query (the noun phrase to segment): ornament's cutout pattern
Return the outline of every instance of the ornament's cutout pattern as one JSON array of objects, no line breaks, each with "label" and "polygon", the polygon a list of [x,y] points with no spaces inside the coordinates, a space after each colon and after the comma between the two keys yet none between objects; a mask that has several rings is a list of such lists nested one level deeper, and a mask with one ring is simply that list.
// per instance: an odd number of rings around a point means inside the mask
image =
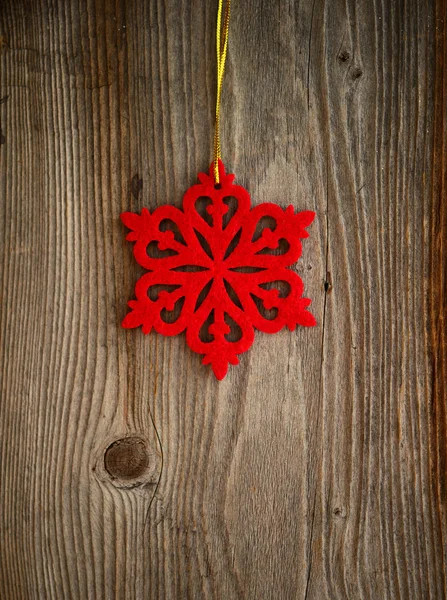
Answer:
[{"label": "ornament's cutout pattern", "polygon": [[[121,215],[122,222],[131,230],[126,239],[135,243],[134,254],[137,262],[148,271],[136,282],[136,299],[129,302],[131,311],[122,322],[124,328],[141,327],[145,335],[153,329],[159,333],[170,336],[186,331],[186,342],[193,351],[204,355],[203,363],[211,365],[219,381],[227,374],[228,364],[238,365],[238,355],[248,350],[254,341],[254,328],[267,333],[276,333],[286,325],[292,332],[296,325],[315,326],[317,322],[307,308],[311,301],[301,296],[304,288],[301,278],[289,268],[301,255],[301,239],[309,237],[305,228],[312,223],[316,213],[306,210],[295,215],[293,205],[284,210],[271,202],[252,207],[249,194],[243,187],[234,184],[234,175],[225,173],[224,164],[219,160],[220,186],[214,186],[213,164],[208,175],[202,172],[198,176],[200,183],[192,186],[184,195],[183,210],[167,205],[157,208],[152,214],[144,207],[141,214],[126,212]],[[260,234],[259,224],[264,225]]]}]

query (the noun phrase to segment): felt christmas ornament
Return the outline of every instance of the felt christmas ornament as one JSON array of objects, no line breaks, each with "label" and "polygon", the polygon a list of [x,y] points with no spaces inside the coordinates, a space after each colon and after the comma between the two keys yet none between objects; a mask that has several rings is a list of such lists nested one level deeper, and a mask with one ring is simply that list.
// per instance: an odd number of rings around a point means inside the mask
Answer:
[{"label": "felt christmas ornament", "polygon": [[[304,286],[298,274],[289,268],[301,255],[301,239],[308,237],[306,229],[313,221],[316,213],[309,211],[295,213],[292,205],[285,209],[271,203],[263,203],[252,208],[249,193],[243,187],[234,184],[234,175],[226,173],[221,158],[219,130],[220,96],[226,53],[230,12],[228,1],[221,35],[222,0],[219,0],[217,38],[218,75],[214,152],[214,158],[208,174],[198,174],[199,183],[188,189],[183,197],[183,210],[170,205],[161,206],[151,213],[145,208],[139,213],[126,212],[121,215],[122,222],[131,230],[126,239],[134,243],[134,257],[147,272],[136,282],[136,299],[129,302],[131,310],[121,324],[126,328],[141,327],[144,334],[154,331],[171,337],[185,331],[187,344],[195,352],[204,355],[203,363],[211,365],[217,379],[224,379],[229,364],[238,365],[238,355],[248,350],[254,341],[254,329],[274,334],[286,326],[292,331],[298,325],[313,326],[317,323],[307,308],[311,301],[302,297]],[[208,199],[207,218],[198,210],[203,198]],[[273,286],[278,282],[285,282],[288,292],[283,295]],[[237,202],[233,213],[229,214],[229,199]],[[177,308],[177,314],[173,323],[167,314]],[[239,332],[236,340],[232,338],[230,325]],[[276,253],[281,243],[287,247],[283,253]],[[155,242],[159,252],[154,256],[151,250]],[[272,318],[266,316],[263,309],[274,313]],[[267,216],[271,225],[261,227]]]}]

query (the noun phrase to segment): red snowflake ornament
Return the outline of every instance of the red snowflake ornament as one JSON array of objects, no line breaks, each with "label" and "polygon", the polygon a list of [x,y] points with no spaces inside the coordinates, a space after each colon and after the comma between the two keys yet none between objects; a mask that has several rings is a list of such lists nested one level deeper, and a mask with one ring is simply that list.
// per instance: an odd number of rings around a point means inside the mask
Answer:
[{"label": "red snowflake ornament", "polygon": [[[297,324],[310,327],[317,325],[314,317],[306,308],[312,301],[302,296],[304,287],[301,278],[288,268],[301,256],[301,239],[309,236],[305,229],[315,218],[315,212],[305,211],[295,214],[292,205],[285,210],[272,203],[264,203],[252,208],[249,194],[243,187],[233,184],[234,175],[225,173],[224,164],[219,160],[220,186],[215,186],[212,165],[209,174],[198,174],[199,183],[188,189],[183,198],[183,210],[167,205],[157,208],[152,214],[144,207],[141,214],[126,212],[121,215],[122,222],[131,230],[126,239],[135,243],[134,255],[138,263],[149,271],[136,282],[136,299],[128,303],[132,311],[123,319],[122,326],[126,328],[142,327],[143,333],[148,334],[152,329],[164,335],[173,336],[185,331],[187,344],[193,351],[204,355],[203,364],[210,364],[218,380],[225,378],[229,364],[238,365],[238,355],[248,350],[254,341],[254,328],[267,333],[275,333],[286,326],[292,331]],[[258,238],[254,237],[257,225],[263,217],[270,217],[277,223],[273,229],[266,227]],[[287,282],[289,289],[287,296],[281,298],[277,289],[265,289],[263,285],[279,281]],[[207,208],[210,224],[197,211],[196,201],[204,196],[211,201]],[[226,224],[223,218],[229,208],[224,200],[229,197],[237,199],[237,208]],[[148,253],[148,245],[155,241],[161,251],[170,250],[169,256],[151,257]],[[173,322],[167,322],[164,311],[172,311],[179,300],[183,302],[178,318]],[[266,318],[259,312],[255,299],[262,302],[265,309],[277,308],[275,319]],[[233,320],[241,330],[238,341],[229,340],[230,327],[227,322]],[[176,239],[173,231],[160,229],[161,222],[173,222],[181,236],[181,242]],[[283,254],[267,254],[268,250],[278,248],[280,239],[288,241],[288,250]],[[149,291],[152,286],[169,288],[159,292],[155,300],[150,298]],[[206,326],[212,341],[203,341],[203,330]]]}]

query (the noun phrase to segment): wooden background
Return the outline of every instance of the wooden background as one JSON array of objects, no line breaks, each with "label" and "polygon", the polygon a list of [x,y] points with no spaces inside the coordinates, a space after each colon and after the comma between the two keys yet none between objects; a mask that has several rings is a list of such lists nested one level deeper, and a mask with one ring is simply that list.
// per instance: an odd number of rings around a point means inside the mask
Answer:
[{"label": "wooden background", "polygon": [[318,211],[298,266],[319,327],[257,336],[252,348],[221,384],[187,347],[183,335],[170,339],[119,328],[139,273],[118,214],[167,203],[180,207],[182,195],[211,160],[215,77],[214,39],[216,0],[2,0],[0,11],[0,263],[1,340],[0,467],[0,600],[47,599],[350,599],[422,599],[447,597],[446,361],[445,326],[447,47],[446,0],[234,0],[223,108],[223,146],[226,165],[250,191],[254,202],[270,201]]}]

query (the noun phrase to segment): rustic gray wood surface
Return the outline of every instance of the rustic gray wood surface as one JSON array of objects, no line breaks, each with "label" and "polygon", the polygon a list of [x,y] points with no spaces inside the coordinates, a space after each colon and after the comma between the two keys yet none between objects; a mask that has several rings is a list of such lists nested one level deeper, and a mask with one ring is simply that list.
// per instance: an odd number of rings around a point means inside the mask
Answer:
[{"label": "rustic gray wood surface", "polygon": [[220,384],[186,345],[184,334],[170,339],[119,328],[139,273],[118,214],[168,203],[181,207],[182,195],[211,160],[215,88],[215,1],[159,0],[2,0],[0,10],[0,301],[1,305],[0,500],[0,599],[5,600],[42,599],[350,599],[435,599],[446,597],[446,332],[444,316],[446,287],[446,4],[444,0],[314,0],[234,1],[223,103],[223,148],[225,163],[258,202],[268,201],[318,211],[297,270],[303,278],[319,327],[257,336],[253,347]]}]

